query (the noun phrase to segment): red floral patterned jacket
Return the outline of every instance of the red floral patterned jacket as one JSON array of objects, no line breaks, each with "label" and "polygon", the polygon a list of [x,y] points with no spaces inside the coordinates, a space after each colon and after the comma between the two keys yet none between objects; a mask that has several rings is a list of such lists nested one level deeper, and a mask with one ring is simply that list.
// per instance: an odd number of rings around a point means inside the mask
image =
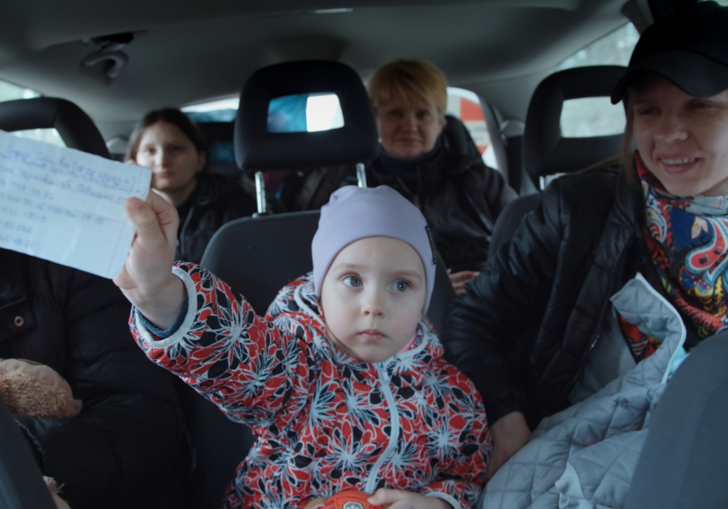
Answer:
[{"label": "red floral patterned jacket", "polygon": [[230,419],[250,425],[258,439],[228,489],[224,508],[300,508],[315,496],[328,496],[345,489],[355,488],[371,494],[381,487],[412,491],[446,500],[456,509],[472,507],[485,484],[484,477],[491,446],[483,402],[470,380],[442,359],[443,350],[430,325],[422,321],[412,347],[381,363],[359,363],[328,340],[309,274],[282,289],[263,318],[256,315],[246,300],[236,300],[230,288],[207,270],[192,264],[181,264],[173,270],[186,286],[190,305],[180,328],[167,339],[154,338],[134,312],[130,321],[133,337],[151,360],[180,376],[201,394],[218,405]]}]

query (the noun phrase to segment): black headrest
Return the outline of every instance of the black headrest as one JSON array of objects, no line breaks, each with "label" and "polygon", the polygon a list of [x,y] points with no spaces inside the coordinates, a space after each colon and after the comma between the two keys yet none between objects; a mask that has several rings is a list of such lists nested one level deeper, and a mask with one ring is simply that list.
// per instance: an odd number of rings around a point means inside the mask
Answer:
[{"label": "black headrest", "polygon": [[[315,166],[322,166],[369,161],[376,157],[378,149],[378,136],[372,107],[368,95],[358,74],[348,66],[338,62],[310,60],[282,63],[260,69],[249,77],[242,91],[235,126],[235,158],[240,169],[259,171],[294,169]],[[270,100],[279,97],[314,93],[332,93],[337,95],[343,115],[344,127],[317,132],[274,133],[268,131],[268,112]]]},{"label": "black headrest", "polygon": [[477,158],[481,156],[480,153],[467,128],[459,118],[451,115],[446,115],[446,123],[442,134],[446,138],[449,145],[450,152],[458,154],[466,158]]},{"label": "black headrest", "polygon": [[576,171],[590,166],[619,153],[621,145],[622,134],[586,138],[565,138],[561,136],[560,121],[563,104],[565,100],[589,97],[610,97],[614,87],[627,70],[623,66],[592,66],[564,70],[553,74],[544,79],[537,87],[529,104],[524,134],[524,164],[527,171],[533,177]]},{"label": "black headrest", "polygon": [[8,132],[35,129],[55,128],[67,147],[108,158],[110,155],[103,138],[91,118],[75,104],[64,99],[40,97],[41,98],[24,99],[4,102],[0,102],[0,129]]}]

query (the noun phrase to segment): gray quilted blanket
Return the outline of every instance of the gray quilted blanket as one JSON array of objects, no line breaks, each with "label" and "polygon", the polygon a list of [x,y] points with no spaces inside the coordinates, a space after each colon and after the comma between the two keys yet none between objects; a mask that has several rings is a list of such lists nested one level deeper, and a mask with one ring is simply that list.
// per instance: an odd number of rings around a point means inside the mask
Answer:
[{"label": "gray quilted blanket", "polygon": [[647,433],[649,419],[666,385],[671,369],[684,354],[682,346],[685,338],[684,324],[674,308],[639,275],[612,297],[612,304],[627,320],[663,343],[655,353],[587,399],[542,421],[532,435],[531,441],[505,464],[490,481],[480,501],[480,509],[552,508],[571,509],[604,508],[619,508],[623,506],[626,494]]}]

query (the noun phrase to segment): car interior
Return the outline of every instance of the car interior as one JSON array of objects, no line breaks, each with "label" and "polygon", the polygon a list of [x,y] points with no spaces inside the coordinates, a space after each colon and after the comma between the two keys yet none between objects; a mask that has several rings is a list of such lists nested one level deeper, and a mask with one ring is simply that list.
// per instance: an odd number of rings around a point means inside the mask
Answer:
[{"label": "car interior", "polygon": [[[145,112],[165,106],[182,107],[220,99],[241,98],[235,120],[199,124],[212,147],[219,145],[220,157],[211,156],[211,170],[235,181],[244,173],[257,185],[259,217],[238,219],[221,228],[210,243],[201,263],[246,297],[261,315],[282,285],[311,269],[310,243],[317,226],[319,211],[270,214],[265,205],[265,173],[340,164],[363,164],[377,156],[377,128],[364,83],[376,68],[396,57],[422,58],[436,63],[444,72],[450,84],[478,95],[499,166],[507,181],[522,195],[505,209],[495,224],[489,259],[508,241],[524,216],[538,204],[538,192],[552,177],[607,163],[620,152],[621,133],[574,138],[563,134],[560,122],[565,101],[589,97],[608,97],[627,63],[558,70],[562,61],[631,21],[639,32],[654,19],[673,11],[671,0],[396,0],[225,2],[112,0],[101,4],[87,0],[48,2],[32,0],[6,4],[0,26],[0,80],[35,91],[40,97],[0,102],[0,130],[11,131],[54,128],[67,146],[104,157],[122,158],[123,152],[114,141],[125,140]],[[214,406],[180,383],[179,392],[192,443],[196,450],[196,469],[189,480],[191,507],[216,507],[235,469],[252,443],[252,434],[242,425],[228,420]],[[343,115],[343,128],[317,132],[272,132],[269,126],[269,104],[274,98],[319,93],[336,93]],[[0,490],[8,507],[54,507],[32,487],[39,483],[37,466],[15,441],[12,459],[4,454],[0,461]],[[436,328],[443,322],[447,304],[454,294],[441,261],[429,315]],[[8,414],[0,402],[0,441],[14,444]],[[455,117],[451,129],[464,129]],[[236,261],[243,255],[248,262],[243,267]]]}]

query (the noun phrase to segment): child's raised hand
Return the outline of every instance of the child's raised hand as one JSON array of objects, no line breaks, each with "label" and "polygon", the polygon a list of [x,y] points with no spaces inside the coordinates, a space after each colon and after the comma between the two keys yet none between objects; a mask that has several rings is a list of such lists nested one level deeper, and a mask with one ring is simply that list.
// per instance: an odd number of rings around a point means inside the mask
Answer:
[{"label": "child's raised hand", "polygon": [[129,198],[126,203],[126,212],[136,229],[136,234],[124,267],[114,281],[128,299],[156,326],[165,329],[171,325],[179,312],[184,298],[184,287],[181,281],[171,273],[173,267],[178,221],[178,216],[175,207],[155,193],[150,191],[146,201],[135,198]]},{"label": "child's raised hand", "polygon": [[424,496],[416,493],[399,490],[380,488],[368,500],[369,504],[381,506],[385,509],[453,509],[451,505],[443,500],[438,498]]}]

